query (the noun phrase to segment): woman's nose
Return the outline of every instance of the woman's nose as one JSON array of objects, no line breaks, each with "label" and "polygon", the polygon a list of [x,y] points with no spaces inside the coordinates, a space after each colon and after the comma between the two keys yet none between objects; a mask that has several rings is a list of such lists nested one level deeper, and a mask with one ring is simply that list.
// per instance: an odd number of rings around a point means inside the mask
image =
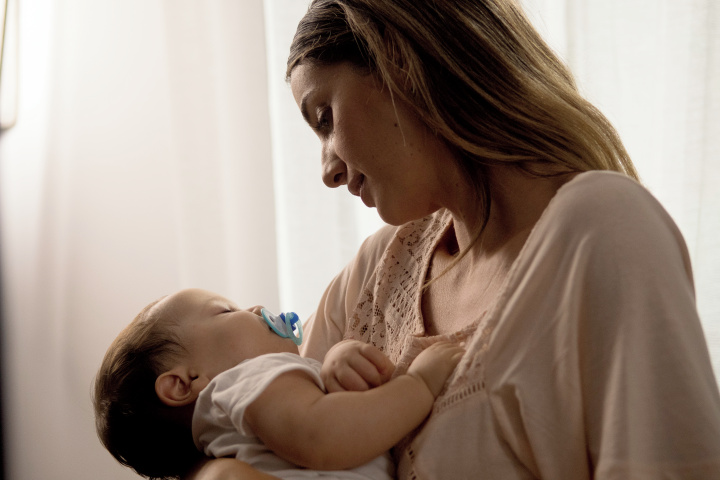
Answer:
[{"label": "woman's nose", "polygon": [[322,152],[322,179],[326,186],[332,188],[338,187],[347,183],[347,168],[344,162],[337,157],[332,149],[324,145]]}]

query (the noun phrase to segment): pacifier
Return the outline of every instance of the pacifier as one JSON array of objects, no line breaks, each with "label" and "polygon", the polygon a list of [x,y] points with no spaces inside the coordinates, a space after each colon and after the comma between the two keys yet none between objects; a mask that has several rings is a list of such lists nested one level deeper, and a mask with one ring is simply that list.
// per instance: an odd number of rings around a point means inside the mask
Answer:
[{"label": "pacifier", "polygon": [[[302,341],[302,324],[297,314],[293,312],[283,313],[279,315],[275,315],[262,307],[261,312],[262,316],[266,322],[275,333],[281,337],[286,338],[290,338],[298,347]],[[297,335],[295,334],[295,330],[297,330]]]}]

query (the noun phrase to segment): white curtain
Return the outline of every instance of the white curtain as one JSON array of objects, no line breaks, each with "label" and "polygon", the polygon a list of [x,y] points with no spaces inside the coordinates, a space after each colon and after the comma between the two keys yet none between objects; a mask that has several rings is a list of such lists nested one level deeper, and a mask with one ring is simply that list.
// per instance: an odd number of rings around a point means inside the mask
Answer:
[{"label": "white curtain", "polygon": [[[19,107],[17,124],[0,135],[0,267],[2,271],[2,327],[5,448],[9,480],[137,478],[114,462],[96,440],[89,397],[91,381],[108,344],[146,303],[185,286],[198,286],[222,293],[243,305],[264,304],[275,310],[295,310],[304,318],[312,311],[325,285],[350,258],[363,238],[381,222],[344,190],[327,190],[320,181],[318,143],[297,112],[283,74],[288,45],[307,0],[107,0],[20,0]],[[714,353],[716,372],[720,372],[720,92],[720,13],[716,0],[525,0],[535,22],[575,71],[582,89],[616,123],[646,183],[676,219],[686,237],[693,258],[699,309]]]},{"label": "white curtain", "polygon": [[607,115],[617,128],[637,167],[643,182],[668,210],[685,236],[693,263],[698,308],[712,353],[716,375],[720,377],[720,217],[720,1],[710,0],[523,0],[526,8],[540,30],[571,67],[583,92]]}]

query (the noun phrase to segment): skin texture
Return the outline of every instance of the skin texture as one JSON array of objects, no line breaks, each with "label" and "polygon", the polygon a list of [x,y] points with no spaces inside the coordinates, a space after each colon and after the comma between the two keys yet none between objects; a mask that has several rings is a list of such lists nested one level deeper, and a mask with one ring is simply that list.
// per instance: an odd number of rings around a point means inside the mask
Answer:
[{"label": "skin texture", "polygon": [[[345,185],[369,207],[376,207],[384,221],[396,226],[443,208],[452,213],[453,226],[432,255],[430,285],[422,291],[422,313],[427,337],[460,330],[470,318],[492,306],[524,241],[558,188],[573,177],[572,171],[615,170],[637,177],[631,162],[614,129],[600,113],[580,96],[570,73],[514,3],[498,0],[417,3],[411,0],[380,1],[364,0],[356,2],[313,2],[300,23],[290,49],[286,74],[301,112],[321,140],[322,181],[331,189]],[[369,345],[348,341],[338,344],[325,355],[323,378],[331,390],[366,390],[387,381],[393,368],[387,357]],[[459,160],[399,98],[412,102],[430,126],[467,155]],[[531,176],[508,164],[529,167],[537,176]],[[375,78],[382,78],[395,95],[380,87]],[[340,61],[353,60],[358,70]],[[361,75],[360,71],[373,70],[373,76]]]},{"label": "skin texture", "polygon": [[244,360],[266,353],[275,352],[298,353],[297,347],[290,339],[280,337],[272,331],[260,314],[261,306],[241,310],[234,303],[219,295],[199,289],[186,289],[169,296],[152,308],[161,310],[162,316],[175,318],[177,323],[175,329],[187,354],[171,368],[159,376],[156,382],[156,391],[163,402],[171,406],[183,406],[193,402],[201,391],[218,374],[233,367]]},{"label": "skin texture", "polygon": [[[290,372],[279,377],[247,409],[246,420],[262,441],[280,456],[307,468],[323,470],[338,470],[356,467],[373,459],[388,450],[425,419],[445,382],[464,352],[461,347],[445,342],[438,342],[422,352],[411,365],[406,375],[399,376],[379,387],[362,392],[342,392],[325,394],[302,372]],[[288,392],[292,392],[292,402],[287,402]]]},{"label": "skin texture", "polygon": [[[327,394],[305,373],[294,371],[281,375],[247,408],[245,419],[256,435],[278,455],[303,467],[324,470],[338,470],[356,467],[382,454],[420,424],[430,412],[434,401],[464,352],[463,347],[446,342],[438,342],[427,349],[412,363],[407,373],[371,390]],[[221,296],[200,289],[187,289],[171,295],[152,308],[160,309],[163,317],[174,318],[177,335],[186,353],[169,361],[170,367],[156,380],[156,392],[161,401],[181,411],[194,404],[200,393],[216,375],[235,366],[244,360],[268,353],[297,353],[297,348],[293,342],[274,333],[259,314],[260,307],[243,310]],[[215,468],[232,472],[234,468],[226,464],[217,466],[206,464],[188,478],[213,478]],[[192,416],[186,415],[183,420],[189,430]],[[248,473],[243,464],[243,476]]]},{"label": "skin texture", "polygon": [[447,192],[459,185],[459,175],[453,162],[437,162],[437,158],[449,158],[449,152],[445,144],[432,134],[406,105],[394,101],[387,89],[382,89],[371,75],[360,75],[349,63],[327,66],[300,64],[292,74],[291,86],[294,97],[305,119],[321,140],[322,181],[330,188],[346,185],[350,193],[360,197],[367,207],[375,207],[384,221],[395,226],[437,210],[446,200]]},{"label": "skin texture", "polygon": [[229,458],[219,458],[217,459],[208,459],[200,464],[184,478],[188,480],[212,479],[221,480],[270,480],[277,479],[277,477],[256,470],[246,463]]},{"label": "skin texture", "polygon": [[[467,254],[451,269],[431,284],[424,292],[422,302],[426,333],[431,336],[463,329],[465,320],[490,307],[500,290],[508,272],[533,227],[557,190],[575,174],[568,174],[545,178],[532,176],[512,166],[488,167],[491,202],[490,215],[480,238],[475,235],[480,226],[478,204],[469,181],[461,172],[453,155],[444,142],[432,134],[410,109],[397,102],[375,80],[347,63],[331,64],[301,63],[292,72],[290,82],[293,95],[304,118],[320,138],[323,181],[329,187],[347,186],[350,193],[361,196],[366,205],[375,206],[385,222],[397,225],[421,218],[442,208],[448,209],[453,217],[453,227],[434,252],[431,271],[444,272],[455,260],[456,252],[467,250]],[[361,342],[345,341],[334,346],[326,355],[322,375],[330,391],[363,390],[386,382],[393,368],[384,354]],[[482,285],[484,289],[479,296],[477,285]]]},{"label": "skin texture", "polygon": [[383,384],[390,380],[395,368],[393,364],[379,349],[366,343],[353,340],[346,340],[337,344],[332,350],[333,354],[327,356],[324,360],[321,376],[326,387],[329,392],[346,391],[364,391]]},{"label": "skin texture", "polygon": [[[441,272],[454,261],[454,255],[460,250],[469,250],[454,268],[431,284],[423,293],[423,313],[427,335],[435,335],[456,331],[465,326],[464,322],[493,303],[510,268],[531,230],[558,188],[572,178],[572,174],[546,178],[533,177],[513,167],[492,167],[487,170],[492,201],[489,218],[481,237],[477,239],[479,211],[470,183],[462,175],[450,150],[425,127],[409,110],[396,102],[369,76],[361,74],[349,64],[342,63],[326,66],[300,64],[291,74],[291,88],[302,114],[321,140],[322,179],[328,187],[347,186],[350,193],[359,196],[366,205],[375,207],[386,222],[397,225],[423,217],[441,208],[447,208],[453,216],[453,227],[434,252],[431,271]],[[390,438],[408,425],[392,415],[377,424],[361,422],[353,426],[353,452],[340,448],[342,437],[335,437],[332,443],[310,451],[298,449],[298,445],[313,445],[334,428],[332,423],[322,423],[343,411],[358,409],[349,401],[343,405],[345,395],[321,395],[309,390],[299,395],[303,402],[304,419],[313,421],[305,427],[297,425],[294,432],[304,432],[301,438],[278,434],[283,431],[279,419],[284,418],[283,425],[292,425],[295,416],[289,411],[286,418],[274,414],[267,418],[260,412],[250,412],[259,437],[281,455],[296,463],[312,468],[346,468],[358,461],[373,458],[365,449],[365,444],[378,446],[375,435],[379,432]],[[357,341],[344,341],[335,346],[326,354],[322,374],[330,392],[351,395],[355,389],[367,394],[366,402],[377,402],[373,409],[398,408],[398,412],[412,416],[421,415],[405,408],[406,402],[392,403],[401,395],[417,388],[418,383],[409,382],[413,377],[402,379],[406,384],[381,401],[376,393],[398,381],[388,382],[394,367],[381,351]],[[298,389],[302,379],[288,373],[272,384],[279,389]],[[412,405],[430,409],[433,395],[425,395],[428,403],[414,401],[418,394],[414,392]],[[274,405],[277,399],[268,388],[267,405]],[[214,479],[218,477],[202,475],[187,477],[192,480]],[[404,434],[396,437],[374,456],[395,444]],[[478,297],[476,285],[484,285],[486,290]],[[365,434],[356,433],[362,427],[372,427]],[[337,403],[322,401],[321,398],[338,398]],[[337,448],[330,458],[322,452]],[[238,470],[236,478],[251,478]],[[294,438],[285,449],[281,441]]]}]

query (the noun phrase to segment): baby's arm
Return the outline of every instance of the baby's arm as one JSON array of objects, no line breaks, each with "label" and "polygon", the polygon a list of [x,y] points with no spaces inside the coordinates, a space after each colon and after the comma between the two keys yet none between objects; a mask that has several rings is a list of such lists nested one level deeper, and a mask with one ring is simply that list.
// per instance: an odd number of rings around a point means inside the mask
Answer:
[{"label": "baby's arm", "polygon": [[225,458],[208,458],[203,460],[190,472],[182,477],[181,480],[278,480],[278,477],[273,476],[254,469],[248,464],[232,458],[223,457]]},{"label": "baby's arm", "polygon": [[343,340],[332,347],[325,356],[322,367],[321,376],[327,392],[350,391],[364,391],[383,384],[391,379],[395,366],[384,353],[372,345],[356,340]]},{"label": "baby's arm", "polygon": [[421,353],[411,365],[408,372],[379,387],[363,392],[339,392],[327,394],[321,391],[308,375],[299,371],[289,372],[280,376],[247,408],[245,419],[258,437],[278,455],[301,466],[319,470],[338,470],[356,467],[373,459],[388,450],[407,434],[422,423],[429,413],[435,399],[464,352],[462,348],[446,342],[438,342]]}]

